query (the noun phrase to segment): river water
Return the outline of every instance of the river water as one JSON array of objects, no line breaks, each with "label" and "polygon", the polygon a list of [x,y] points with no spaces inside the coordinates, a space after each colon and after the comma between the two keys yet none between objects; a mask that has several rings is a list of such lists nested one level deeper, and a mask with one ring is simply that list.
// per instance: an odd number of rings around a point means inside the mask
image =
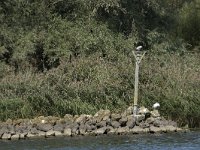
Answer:
[{"label": "river water", "polygon": [[113,136],[106,136],[91,137],[93,136],[87,137],[69,137],[55,138],[43,139],[39,139],[12,141],[0,141],[0,150],[144,150],[142,149],[157,150],[161,149],[164,150],[200,150],[200,131],[194,131],[196,132],[190,131],[192,132],[184,133],[162,134],[156,135],[158,134],[136,135]]}]

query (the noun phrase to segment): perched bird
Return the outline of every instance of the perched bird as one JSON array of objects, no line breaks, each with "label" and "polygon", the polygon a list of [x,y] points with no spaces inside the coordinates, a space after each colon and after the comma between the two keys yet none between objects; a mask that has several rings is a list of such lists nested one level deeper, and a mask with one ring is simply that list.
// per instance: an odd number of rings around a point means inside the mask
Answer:
[{"label": "perched bird", "polygon": [[139,46],[135,49],[138,51],[140,51],[142,48],[142,46]]},{"label": "perched bird", "polygon": [[157,102],[154,104],[153,104],[152,108],[155,109],[159,108],[160,106],[161,105]]}]

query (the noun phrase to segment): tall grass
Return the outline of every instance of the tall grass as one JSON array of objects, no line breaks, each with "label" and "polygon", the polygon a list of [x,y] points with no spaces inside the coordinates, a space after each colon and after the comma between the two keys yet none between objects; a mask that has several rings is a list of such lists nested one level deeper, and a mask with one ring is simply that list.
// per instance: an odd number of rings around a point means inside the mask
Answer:
[{"label": "tall grass", "polygon": [[[30,118],[34,116],[45,115],[63,116],[67,113],[74,114],[79,114],[84,113],[89,114],[93,114],[100,109],[109,109],[113,111],[120,111],[133,104],[134,78],[134,62],[128,55],[121,55],[114,61],[94,55],[92,56],[78,58],[70,63],[62,59],[60,66],[43,73],[35,73],[31,68],[24,71],[20,71],[15,75],[7,65],[1,68],[0,89],[0,110],[1,112],[0,119],[5,120],[9,118]],[[200,54],[187,54],[183,56],[179,56],[178,54],[171,54],[167,53],[158,55],[153,55],[149,53],[142,62],[140,76],[139,106],[143,105],[150,109],[153,103],[158,102],[161,104],[161,113],[166,117],[177,120],[182,125],[188,124],[192,127],[199,126],[200,110],[199,111],[200,101]]]}]

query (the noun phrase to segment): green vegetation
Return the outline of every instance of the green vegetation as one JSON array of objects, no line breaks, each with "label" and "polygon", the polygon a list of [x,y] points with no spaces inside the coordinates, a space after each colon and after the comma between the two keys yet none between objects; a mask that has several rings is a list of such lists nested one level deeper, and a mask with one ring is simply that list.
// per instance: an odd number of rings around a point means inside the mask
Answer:
[{"label": "green vegetation", "polygon": [[93,113],[102,108],[107,108],[116,111],[120,111],[133,103],[134,79],[134,59],[131,52],[138,44],[143,45],[148,52],[145,58],[142,62],[140,78],[140,89],[139,104],[151,108],[152,104],[158,101],[161,105],[161,113],[165,116],[177,120],[182,125],[188,124],[192,127],[200,126],[199,122],[200,114],[200,58],[200,1],[194,0],[87,0],[0,0],[0,7],[0,119],[5,120],[9,118],[23,118],[44,115],[51,115],[62,116],[67,113],[75,114],[88,113]]}]

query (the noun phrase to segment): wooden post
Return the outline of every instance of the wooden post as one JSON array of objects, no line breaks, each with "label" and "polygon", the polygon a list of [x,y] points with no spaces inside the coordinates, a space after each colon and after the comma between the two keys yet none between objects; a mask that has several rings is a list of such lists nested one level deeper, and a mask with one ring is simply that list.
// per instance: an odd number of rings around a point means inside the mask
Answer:
[{"label": "wooden post", "polygon": [[133,115],[136,116],[137,114],[138,109],[137,111],[138,108],[137,107],[138,99],[138,92],[139,78],[139,64],[136,60],[135,74],[135,78],[134,93],[134,106]]},{"label": "wooden post", "polygon": [[135,77],[134,92],[134,102],[133,115],[136,116],[138,111],[138,92],[139,86],[138,88],[139,84],[139,65],[146,52],[145,51],[142,55],[141,52],[136,52],[132,51],[136,61],[135,64],[136,64],[135,67]]}]

